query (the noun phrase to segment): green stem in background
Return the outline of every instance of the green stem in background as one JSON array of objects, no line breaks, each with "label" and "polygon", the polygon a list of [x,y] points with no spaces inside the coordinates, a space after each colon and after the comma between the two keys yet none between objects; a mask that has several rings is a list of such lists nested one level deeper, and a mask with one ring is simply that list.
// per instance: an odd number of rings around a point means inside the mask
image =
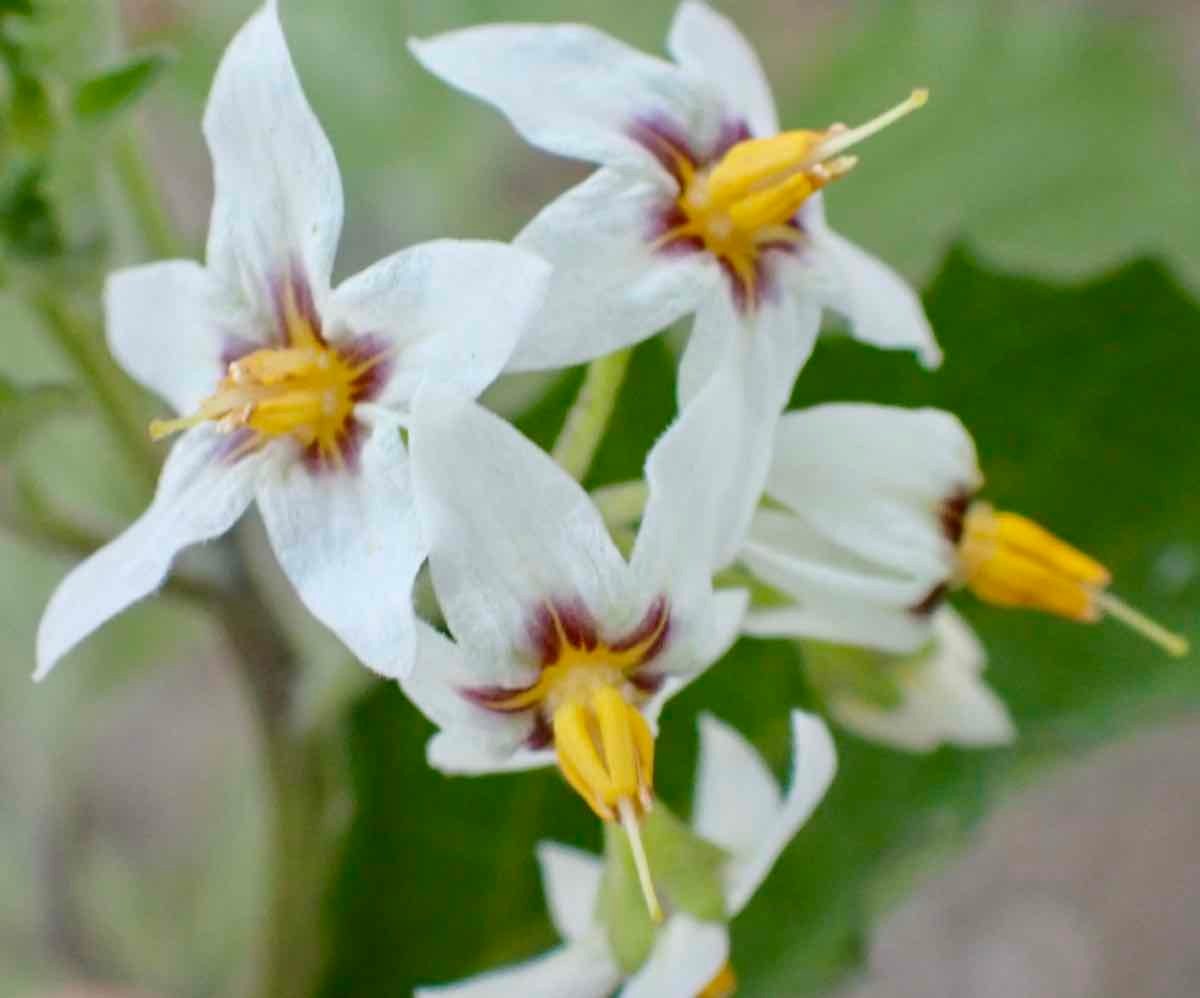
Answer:
[{"label": "green stem in background", "polygon": [[599,487],[591,492],[592,499],[610,529],[630,527],[641,518],[648,500],[648,484],[640,479]]},{"label": "green stem in background", "polygon": [[553,459],[578,482],[586,477],[612,416],[633,351],[626,349],[595,360],[588,366],[584,381],[566,419],[552,452]]},{"label": "green stem in background", "polygon": [[181,244],[156,182],[143,154],[136,132],[131,124],[123,129],[116,138],[114,150],[114,163],[117,177],[122,187],[142,241],[149,255],[155,258],[169,259],[181,255]]},{"label": "green stem in background", "polygon": [[138,390],[115,364],[108,352],[99,324],[84,318],[70,305],[62,302],[51,288],[35,296],[34,304],[47,329],[75,367],[97,402],[104,417],[148,492],[153,493],[159,471],[159,455],[149,436]]}]

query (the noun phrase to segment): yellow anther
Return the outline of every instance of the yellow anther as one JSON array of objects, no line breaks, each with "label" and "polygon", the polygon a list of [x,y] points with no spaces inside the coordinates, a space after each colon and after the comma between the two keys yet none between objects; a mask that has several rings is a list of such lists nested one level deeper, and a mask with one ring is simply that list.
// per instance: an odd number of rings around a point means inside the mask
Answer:
[{"label": "yellow anther", "polygon": [[731,965],[727,962],[717,974],[695,998],[731,998],[737,992],[737,980]]},{"label": "yellow anther", "polygon": [[658,922],[662,915],[640,835],[639,819],[652,803],[653,738],[642,714],[613,685],[601,684],[591,689],[585,700],[569,700],[555,708],[552,724],[558,762],[565,779],[603,821],[619,821],[628,836],[643,894],[652,918]]},{"label": "yellow anther", "polygon": [[642,713],[626,700],[620,691],[611,685],[603,684],[594,688],[584,700],[568,700],[554,710],[552,724],[558,761],[565,777],[598,816],[605,820],[616,820],[618,804],[625,799],[644,812],[652,798],[654,740]]},{"label": "yellow anther", "polygon": [[757,257],[766,249],[802,239],[800,232],[790,224],[805,201],[825,185],[847,174],[857,163],[857,157],[840,154],[924,104],[929,92],[917,89],[906,101],[855,129],[837,125],[825,131],[796,130],[765,138],[747,139],[731,147],[718,162],[704,170],[691,165],[676,171],[682,187],[677,204],[683,220],[657,239],[658,246],[666,246],[680,240],[699,240],[707,250],[726,264],[749,301],[756,299]]},{"label": "yellow anther", "polygon": [[1106,591],[1112,576],[1105,567],[1031,521],[1017,514],[994,511],[990,505],[976,501],[968,510],[959,547],[963,580],[980,598],[1000,606],[1034,608],[1073,620],[1091,622],[1107,614],[1118,619],[1176,656],[1187,653],[1187,643]]}]

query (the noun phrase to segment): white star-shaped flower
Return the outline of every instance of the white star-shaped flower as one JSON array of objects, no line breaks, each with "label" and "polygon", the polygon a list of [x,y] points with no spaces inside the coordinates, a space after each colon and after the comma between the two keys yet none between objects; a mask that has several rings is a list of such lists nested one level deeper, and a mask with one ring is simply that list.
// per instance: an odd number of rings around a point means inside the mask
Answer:
[{"label": "white star-shaped flower", "polygon": [[785,414],[778,428],[765,492],[772,503],[757,512],[740,558],[755,576],[786,598],[782,605],[761,606],[747,616],[746,631],[761,636],[804,637],[895,652],[913,652],[930,641],[932,615],[952,588],[966,585],[977,597],[999,606],[1032,608],[1084,623],[1113,615],[1173,654],[1182,654],[1188,645],[1108,592],[1110,573],[1100,564],[1018,513],[999,512],[975,497],[983,482],[973,441],[958,419],[944,411],[859,404],[829,404]]},{"label": "white star-shaped flower", "polygon": [[714,378],[655,445],[646,462],[649,498],[631,556],[625,560],[587,493],[547,455],[505,422],[467,399],[431,388],[423,391],[412,422],[411,442],[417,505],[429,544],[432,581],[453,640],[423,625],[415,670],[403,682],[408,695],[441,729],[429,745],[430,762],[446,772],[478,773],[559,763],[564,776],[601,818],[631,827],[653,801],[654,724],[665,700],[720,657],[737,635],[746,603],[744,591],[713,592],[712,572],[721,552],[740,543],[743,527],[723,500],[729,472],[746,422],[739,375],[727,368]]},{"label": "white star-shaped flower", "polygon": [[798,711],[792,713],[793,759],[791,781],[786,797],[761,757],[737,731],[711,716],[702,716],[699,771],[693,820],[694,834],[725,851],[726,859],[721,871],[724,920],[704,922],[679,910],[672,911],[658,930],[651,954],[641,967],[626,971],[609,941],[609,927],[601,920],[599,898],[604,867],[600,860],[578,850],[550,842],[540,844],[537,853],[550,915],[564,945],[526,963],[485,974],[458,984],[417,990],[417,998],[506,998],[517,995],[533,998],[608,998],[616,992],[622,998],[727,998],[736,989],[727,924],[745,908],[783,851],[817,806],[832,780],[836,764],[833,744],[825,725],[816,717]]},{"label": "white star-shaped flower", "polygon": [[689,399],[708,376],[738,328],[749,326],[780,409],[817,335],[821,306],[846,315],[857,338],[884,347],[914,349],[929,366],[940,362],[940,353],[916,296],[895,273],[832,231],[826,224],[820,189],[854,166],[846,150],[924,101],[923,92],[860,129],[781,132],[769,87],[752,49],[731,22],[702,3],[686,0],[679,8],[667,42],[674,63],[647,55],[587,26],[502,24],[472,28],[410,43],[417,58],[436,76],[500,109],[528,141],[550,152],[598,164],[599,171],[541,211],[516,240],[555,266],[547,308],[514,354],[511,369],[544,369],[579,363],[639,341],[697,310],[700,317],[681,366],[681,397]]},{"label": "white star-shaped flower", "polygon": [[50,601],[38,634],[38,678],[90,632],[161,584],[179,550],[226,532],[256,497],[276,555],[309,610],[339,634],[357,656],[387,676],[407,669],[415,646],[410,586],[427,550],[418,530],[408,460],[399,430],[421,383],[443,384],[475,396],[501,371],[523,329],[544,298],[547,266],[531,254],[493,243],[446,241],[417,246],[382,260],[334,289],[330,280],[342,222],[343,194],[333,150],[302,93],[272,0],[241,29],[220,62],[203,124],[214,165],[215,193],[205,265],[177,259],[114,273],[106,291],[108,338],[114,356],[134,378],[168,402],[180,416],[151,427],[156,436],[182,432],[165,464],[153,504],[128,530],[69,574]]}]

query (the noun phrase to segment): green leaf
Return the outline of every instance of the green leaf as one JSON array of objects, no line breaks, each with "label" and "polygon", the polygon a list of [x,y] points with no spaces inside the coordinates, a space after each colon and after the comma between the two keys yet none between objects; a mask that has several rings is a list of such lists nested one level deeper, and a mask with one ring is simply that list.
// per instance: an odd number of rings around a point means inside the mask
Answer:
[{"label": "green leaf", "polygon": [[[997,275],[960,250],[946,262],[926,301],[949,358],[942,373],[924,373],[910,358],[835,339],[824,341],[798,383],[796,404],[848,398],[947,406],[960,414],[977,439],[992,500],[1036,517],[1102,559],[1114,570],[1116,590],[1181,629],[1200,619],[1200,471],[1194,459],[1195,388],[1192,379],[1200,312],[1161,266],[1141,262],[1078,289]],[[839,773],[827,800],[785,853],[759,895],[734,924],[733,961],[743,998],[818,995],[861,962],[872,921],[911,886],[916,872],[964,845],[984,814],[1030,774],[1142,723],[1200,705],[1200,672],[1194,659],[1170,660],[1111,622],[1088,626],[982,606],[965,596],[956,602],[978,628],[992,658],[987,677],[1009,706],[1022,734],[1014,749],[990,752],[943,749],[929,756],[906,755],[839,733]],[[372,694],[352,716],[352,753],[359,806],[340,879],[329,907],[335,954],[323,998],[405,992],[416,984],[446,981],[540,953],[554,944],[532,854],[536,840],[548,837],[600,852],[598,823],[552,772],[526,773],[475,779],[440,778],[425,765],[423,747],[430,728],[390,685]],[[747,734],[782,774],[790,754],[788,708],[815,705],[797,645],[746,640],[667,707],[656,754],[658,795],[676,807],[692,792],[696,713],[710,709]],[[661,421],[657,406],[672,391],[665,374],[621,398],[620,425],[639,432],[607,440],[607,468],[618,478],[636,468]],[[654,347],[647,346],[634,358],[648,378]]]},{"label": "green leaf", "polygon": [[80,406],[80,394],[71,386],[55,384],[45,384],[29,386],[19,386],[0,375],[0,461],[9,459],[35,430],[48,420]]},{"label": "green leaf", "polygon": [[172,61],[172,56],[165,51],[155,50],[135,54],[121,65],[107,70],[81,84],[75,93],[74,108],[76,116],[85,123],[92,124],[105,121],[134,104],[148,89]]},{"label": "green leaf", "polygon": [[46,190],[46,165],[40,158],[28,161],[12,163],[0,178],[0,240],[6,252],[19,257],[39,259],[56,255],[64,249],[64,240],[54,206]]}]

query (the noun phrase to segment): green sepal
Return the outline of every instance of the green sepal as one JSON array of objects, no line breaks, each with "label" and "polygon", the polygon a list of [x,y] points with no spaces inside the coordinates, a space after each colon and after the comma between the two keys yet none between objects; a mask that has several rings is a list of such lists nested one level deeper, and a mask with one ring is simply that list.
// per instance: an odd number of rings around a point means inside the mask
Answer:
[{"label": "green sepal", "polygon": [[646,962],[654,946],[655,928],[642,894],[631,847],[625,831],[616,822],[606,822],[604,826],[606,863],[597,902],[597,919],[605,927],[610,947],[618,965],[626,975],[632,974]]},{"label": "green sepal", "polygon": [[904,702],[904,677],[930,652],[927,646],[910,655],[896,655],[871,649],[813,641],[802,641],[806,674],[815,691],[825,699],[847,697],[863,701],[882,710],[896,709]]},{"label": "green sepal", "polygon": [[695,834],[688,825],[677,817],[662,803],[657,802],[641,822],[641,832],[651,870],[656,884],[670,908],[681,910],[703,921],[722,921],[727,914],[721,873],[729,857],[725,851]]},{"label": "green sepal", "polygon": [[108,69],[81,84],[75,92],[73,107],[76,117],[85,124],[102,123],[136,102],[156,80],[173,59],[172,54],[164,50],[152,50],[136,54],[121,65]]}]

